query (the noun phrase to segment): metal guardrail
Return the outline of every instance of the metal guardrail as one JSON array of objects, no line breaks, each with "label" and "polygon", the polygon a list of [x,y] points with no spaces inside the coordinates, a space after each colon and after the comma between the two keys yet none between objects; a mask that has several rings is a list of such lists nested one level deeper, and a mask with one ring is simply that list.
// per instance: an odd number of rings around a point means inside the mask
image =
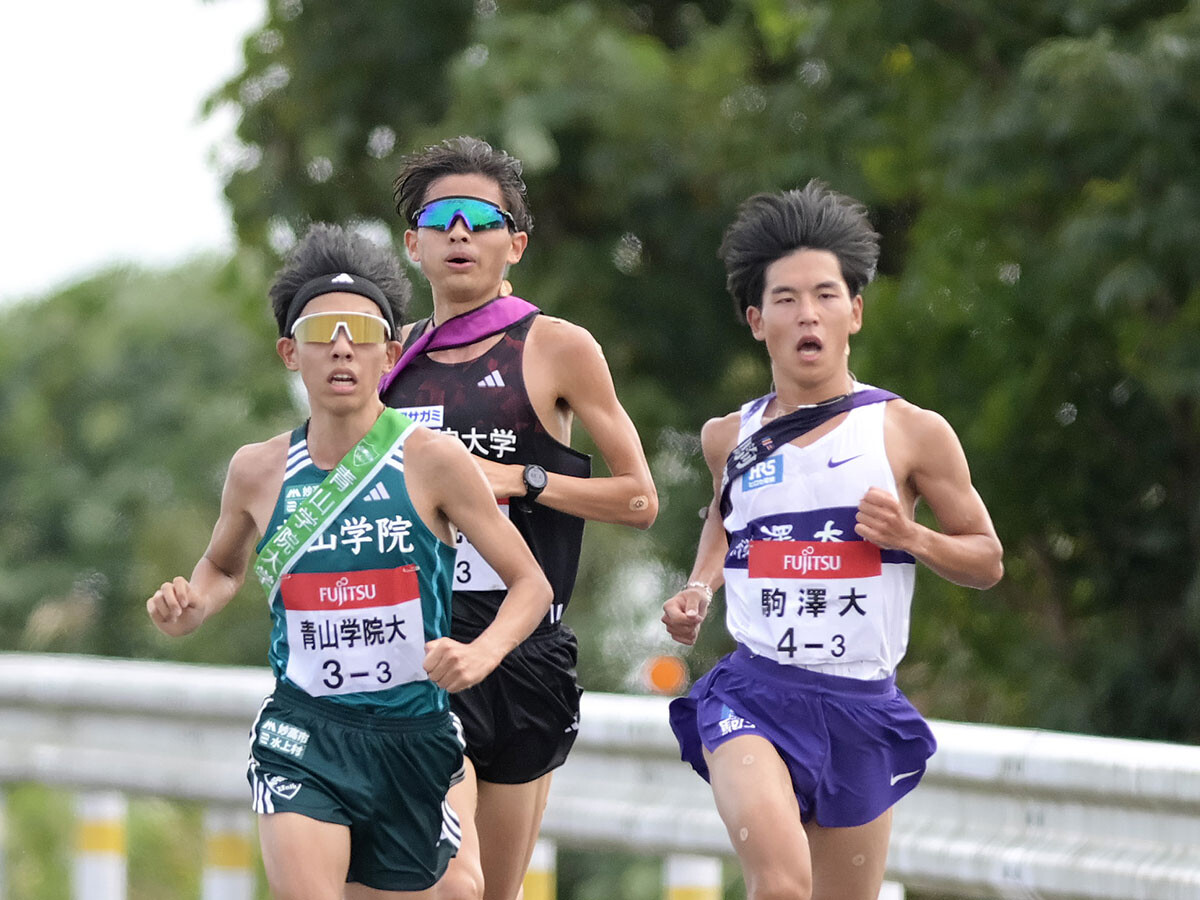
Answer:
[{"label": "metal guardrail", "polygon": [[[1141,900],[1200,899],[1200,747],[936,721],[931,723],[940,746],[921,785],[896,806],[887,877],[908,887],[967,897]],[[36,782],[73,789],[153,795],[201,801],[219,807],[246,807],[244,768],[250,722],[273,683],[267,669],[204,666],[57,655],[0,654],[0,782]],[[730,845],[708,789],[680,759],[666,720],[666,698],[592,694],[584,695],[581,730],[575,751],[553,781],[542,834],[562,844],[663,854],[684,853],[730,856]]]},{"label": "metal guardrail", "polygon": [[[967,897],[1150,900],[1200,899],[1200,747],[1076,735],[1035,730],[932,721],[939,747],[920,786],[896,806],[886,877],[908,887]],[[649,851],[730,855],[729,839],[703,783],[679,760],[676,745],[666,725],[664,699],[592,694],[575,752],[553,783],[544,831],[563,843],[641,847]]]}]

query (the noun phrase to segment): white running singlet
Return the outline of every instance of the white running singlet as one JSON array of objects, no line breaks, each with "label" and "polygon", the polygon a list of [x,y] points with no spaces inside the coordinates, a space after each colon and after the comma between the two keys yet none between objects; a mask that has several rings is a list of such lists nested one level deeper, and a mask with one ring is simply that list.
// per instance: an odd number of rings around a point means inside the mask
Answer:
[{"label": "white running singlet", "polygon": [[[906,552],[883,550],[859,537],[854,529],[859,501],[871,486],[899,495],[885,449],[883,427],[886,401],[856,408],[832,431],[804,448],[788,443],[735,479],[730,494],[732,509],[724,521],[730,544],[724,567],[727,627],[731,635],[754,653],[783,664],[857,679],[878,679],[891,675],[906,652],[916,561]],[[738,443],[760,428],[767,397],[743,405]],[[871,387],[856,383],[855,391]]]}]

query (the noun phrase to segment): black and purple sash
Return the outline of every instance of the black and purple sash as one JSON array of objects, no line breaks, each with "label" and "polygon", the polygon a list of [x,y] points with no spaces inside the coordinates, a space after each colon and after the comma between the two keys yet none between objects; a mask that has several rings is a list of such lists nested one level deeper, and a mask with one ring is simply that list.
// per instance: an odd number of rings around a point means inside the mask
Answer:
[{"label": "black and purple sash", "polygon": [[799,409],[775,419],[760,428],[737,445],[730,454],[726,464],[719,508],[723,520],[731,510],[730,493],[734,479],[757,463],[769,457],[775,450],[836,416],[862,406],[900,398],[896,394],[882,389],[870,388]]}]

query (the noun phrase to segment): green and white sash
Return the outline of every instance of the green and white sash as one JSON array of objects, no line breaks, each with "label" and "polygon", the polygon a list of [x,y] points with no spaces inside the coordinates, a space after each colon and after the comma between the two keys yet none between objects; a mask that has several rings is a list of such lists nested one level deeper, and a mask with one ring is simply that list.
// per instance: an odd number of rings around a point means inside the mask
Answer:
[{"label": "green and white sash", "polygon": [[385,408],[374,425],[327,476],[313,493],[304,499],[264,546],[254,566],[254,572],[267,594],[269,603],[274,603],[283,576],[287,574],[313,542],[378,473],[396,447],[400,445],[416,424],[395,409]]}]

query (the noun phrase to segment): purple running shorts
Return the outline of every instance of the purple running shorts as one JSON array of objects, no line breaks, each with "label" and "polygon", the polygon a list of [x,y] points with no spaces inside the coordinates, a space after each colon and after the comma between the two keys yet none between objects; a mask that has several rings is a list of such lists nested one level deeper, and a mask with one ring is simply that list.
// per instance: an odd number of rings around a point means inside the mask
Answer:
[{"label": "purple running shorts", "polygon": [[701,747],[713,751],[727,740],[752,734],[770,741],[787,765],[804,823],[814,819],[823,827],[853,827],[872,822],[918,784],[937,745],[926,722],[894,683],[894,677],[871,681],[822,674],[759,657],[740,645],[695,684],[687,697],[677,699],[670,704],[670,722],[685,760],[707,781],[710,777]]}]

